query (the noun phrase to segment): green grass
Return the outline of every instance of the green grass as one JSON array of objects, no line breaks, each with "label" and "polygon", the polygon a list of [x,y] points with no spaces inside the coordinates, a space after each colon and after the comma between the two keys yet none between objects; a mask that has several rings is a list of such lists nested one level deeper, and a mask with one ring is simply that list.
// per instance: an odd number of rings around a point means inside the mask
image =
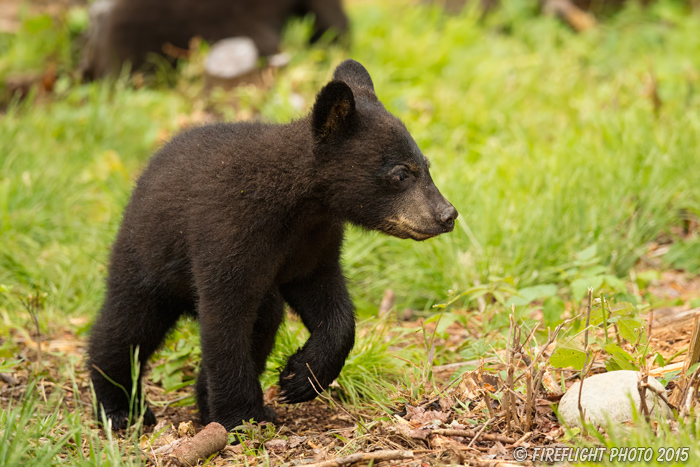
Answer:
[{"label": "green grass", "polygon": [[[308,106],[338,62],[349,56],[363,63],[372,75],[380,99],[403,120],[432,164],[432,174],[439,188],[461,213],[454,232],[419,244],[350,229],[343,258],[359,314],[364,318],[374,315],[386,287],[396,291],[398,311],[409,307],[426,313],[452,291],[462,292],[479,283],[505,294],[530,286],[555,283],[558,296],[566,299],[580,287],[577,278],[626,276],[648,243],[700,210],[700,15],[688,15],[678,2],[663,0],[648,10],[632,5],[594,30],[577,35],[554,19],[537,16],[525,0],[509,0],[503,9],[482,21],[473,11],[450,17],[428,7],[395,8],[365,4],[351,6],[352,46],[348,52],[336,46],[305,47],[309,21],[294,23],[287,31],[284,48],[292,54],[291,66],[279,72],[270,91],[246,88],[199,97],[198,63],[183,67],[180,78],[166,73],[152,85],[137,90],[127,79],[79,85],[68,71],[77,64],[75,35],[83,26],[81,12],[72,12],[66,24],[45,19],[28,19],[19,35],[0,35],[0,93],[8,76],[40,71],[48,56],[58,63],[59,77],[54,95],[7,101],[0,127],[0,330],[32,330],[31,318],[21,301],[38,290],[45,298],[39,317],[44,334],[64,325],[82,335],[102,302],[107,255],[136,176],[165,138],[177,131],[186,117],[208,107],[231,120],[257,114],[270,121],[287,121],[299,115],[289,99],[295,93],[303,96]],[[113,444],[100,442],[90,430],[80,428],[80,414],[66,414],[58,401],[47,402],[33,391],[0,415],[0,426],[8,427],[37,413],[41,420],[29,432],[0,447],[0,465],[46,465],[57,462],[56,448],[75,465],[90,463],[81,450],[67,447],[76,436],[91,444],[93,455],[117,465],[122,454]],[[393,395],[379,383],[396,375],[398,367],[384,340],[360,342],[340,381],[346,400],[356,403],[367,393],[385,402]],[[281,335],[270,369],[304,339],[293,325]],[[11,358],[16,347],[7,339],[0,348],[1,358]],[[649,94],[654,82],[662,104],[657,110]],[[498,305],[491,326],[508,322]],[[239,99],[237,108],[229,104],[232,95]],[[461,304],[473,306],[469,295]],[[689,241],[688,252],[698,241]]]},{"label": "green grass", "polygon": [[[353,48],[346,55],[338,48],[302,50],[303,23],[291,28],[288,43],[294,54],[292,65],[281,73],[271,93],[253,92],[244,104],[258,109],[265,119],[285,121],[297,114],[287,99],[293,91],[304,95],[308,104],[339,60],[348,54],[365,64],[372,74],[380,97],[405,122],[426,155],[432,159],[435,182],[461,213],[455,232],[420,244],[351,231],[344,258],[361,314],[372,314],[385,287],[395,289],[400,305],[422,309],[445,296],[448,289],[463,290],[476,280],[488,282],[490,276],[512,276],[518,287],[560,280],[561,269],[586,248],[596,244],[599,264],[622,276],[633,265],[645,243],[682,220],[683,210],[698,213],[700,168],[694,151],[700,144],[700,118],[697,113],[700,59],[697,16],[684,16],[667,1],[648,13],[630,8],[599,29],[577,36],[552,19],[500,12],[482,24],[474,14],[448,18],[435,9],[411,8],[396,14],[385,7],[359,6],[354,9]],[[99,305],[107,253],[135,176],[165,136],[177,129],[178,117],[201,107],[201,102],[162,86],[136,90],[123,80],[116,84],[98,83],[77,86],[70,82],[51,102],[11,105],[0,126],[0,233],[0,283],[18,287],[35,282],[49,294],[49,309],[86,314]],[[644,90],[653,75],[663,104],[657,116]],[[10,52],[21,49],[23,35],[7,38]],[[11,53],[1,63],[29,67]],[[229,118],[237,116],[228,106]]]},{"label": "green grass", "polygon": [[[695,465],[700,457],[700,447],[697,442],[700,431],[697,420],[691,417],[687,420],[679,422],[677,427],[673,428],[664,423],[659,423],[657,427],[652,428],[642,420],[637,421],[635,427],[621,427],[612,423],[600,430],[589,425],[588,430],[590,442],[579,441],[579,445],[583,447],[593,447],[606,449],[602,455],[603,462],[582,462],[574,464],[590,466],[600,465],[615,466],[642,465],[658,467],[670,465],[677,466]],[[624,455],[631,456],[633,452],[644,457],[649,461],[641,462],[631,462]],[[583,439],[578,428],[567,434],[573,438]],[[604,436],[601,431],[607,433]]]}]

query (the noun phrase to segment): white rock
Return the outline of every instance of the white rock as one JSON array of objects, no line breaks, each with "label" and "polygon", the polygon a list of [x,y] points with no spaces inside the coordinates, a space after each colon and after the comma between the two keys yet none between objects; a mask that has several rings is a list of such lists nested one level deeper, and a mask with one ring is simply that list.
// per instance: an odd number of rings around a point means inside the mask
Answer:
[{"label": "white rock", "polygon": [[221,40],[215,43],[211,48],[206,60],[205,67],[207,74],[222,79],[231,79],[239,77],[255,71],[258,66],[259,53],[253,40],[247,37],[235,37]]},{"label": "white rock", "polygon": [[[632,420],[634,410],[632,404],[636,405],[636,412],[641,415],[641,400],[638,389],[639,373],[635,371],[624,370],[598,374],[585,378],[581,398],[581,405],[585,412],[586,421],[598,426],[605,426],[607,420],[616,423]],[[560,418],[571,427],[581,427],[578,403],[580,381],[571,386],[561,400],[558,407]],[[668,418],[672,417],[672,410],[651,390],[647,388],[645,397],[647,406],[652,417],[657,418],[664,417]],[[665,387],[652,377],[648,377],[648,384],[666,395]]]},{"label": "white rock", "polygon": [[285,52],[280,52],[282,53],[275,54],[268,57],[268,64],[270,67],[279,68],[287,66],[291,60],[291,56]]}]

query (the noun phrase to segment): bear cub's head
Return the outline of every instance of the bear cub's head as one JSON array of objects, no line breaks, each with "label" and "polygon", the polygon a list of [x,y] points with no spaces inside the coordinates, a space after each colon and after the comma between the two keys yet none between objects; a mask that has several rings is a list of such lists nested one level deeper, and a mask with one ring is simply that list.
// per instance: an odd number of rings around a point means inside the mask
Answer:
[{"label": "bear cub's head", "polygon": [[311,123],[314,140],[314,153],[318,179],[323,189],[323,197],[333,211],[352,223],[371,230],[378,230],[396,237],[424,240],[453,230],[458,212],[439,192],[429,173],[430,164],[402,122],[387,111],[376,96],[372,80],[366,69],[356,61],[346,60],[334,71],[333,80],[318,93],[311,115]]}]

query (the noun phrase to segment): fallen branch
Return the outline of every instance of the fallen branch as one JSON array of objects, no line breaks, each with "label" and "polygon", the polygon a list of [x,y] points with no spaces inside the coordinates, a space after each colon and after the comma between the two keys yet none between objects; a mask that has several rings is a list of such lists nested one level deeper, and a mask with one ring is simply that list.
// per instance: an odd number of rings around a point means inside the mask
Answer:
[{"label": "fallen branch", "polygon": [[670,400],[675,406],[682,406],[685,401],[687,393],[694,380],[697,375],[697,368],[694,374],[689,377],[687,373],[694,364],[700,362],[700,313],[696,313],[694,318],[693,333],[690,344],[679,379],[674,390],[671,395]]},{"label": "fallen branch", "polygon": [[[473,438],[477,436],[477,432],[472,430],[450,429],[436,429],[430,431],[430,434],[437,434],[447,436],[458,436],[462,437]],[[507,436],[484,433],[479,435],[479,439],[487,441],[497,441],[509,444],[513,444],[517,441],[515,439]]]},{"label": "fallen branch", "polygon": [[523,464],[518,463],[518,464],[500,460],[488,459],[483,459],[479,458],[472,461],[474,466],[481,467],[522,467]]},{"label": "fallen branch", "polygon": [[205,459],[223,449],[228,443],[228,434],[226,429],[221,425],[213,421],[193,437],[182,442],[173,450],[171,454],[164,459],[164,464],[168,466],[178,466],[187,467],[195,465],[201,459]]},{"label": "fallen branch", "polygon": [[526,433],[514,443],[510,446],[510,447],[514,448],[519,446],[529,438],[532,434],[532,432],[528,432]]},{"label": "fallen branch", "polygon": [[685,364],[684,362],[678,362],[666,366],[650,370],[648,375],[655,377],[661,377],[665,376],[665,374],[670,372],[682,370]]},{"label": "fallen branch", "polygon": [[498,361],[496,358],[486,358],[484,359],[480,359],[458,362],[441,365],[436,366],[432,367],[434,372],[438,371],[447,370],[464,366],[478,366],[482,363],[490,363]]},{"label": "fallen branch", "polygon": [[491,423],[495,420],[495,418],[491,418],[485,423],[484,423],[480,430],[477,432],[470,442],[467,447],[471,448],[475,442],[476,442],[483,433],[483,432],[488,426]]},{"label": "fallen branch", "polygon": [[401,459],[414,458],[413,451],[393,450],[383,450],[367,453],[358,453],[335,459],[307,465],[307,467],[336,467],[353,464],[359,462],[397,460]]}]

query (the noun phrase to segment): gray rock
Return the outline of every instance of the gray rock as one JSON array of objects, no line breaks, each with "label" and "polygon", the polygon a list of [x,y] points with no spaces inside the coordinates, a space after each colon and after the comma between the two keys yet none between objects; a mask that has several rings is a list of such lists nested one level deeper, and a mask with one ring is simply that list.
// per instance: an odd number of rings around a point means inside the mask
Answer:
[{"label": "gray rock", "polygon": [[[605,426],[607,420],[616,423],[632,420],[634,410],[632,404],[636,405],[636,412],[641,415],[641,400],[638,388],[639,373],[635,371],[624,370],[604,373],[595,375],[585,378],[581,398],[581,404],[585,412],[586,421],[597,426]],[[578,382],[570,387],[559,403],[559,414],[561,419],[571,427],[581,427],[580,415],[578,407],[578,400],[580,383]],[[647,388],[645,397],[647,406],[653,418],[672,418],[672,410],[651,390]],[[657,389],[666,395],[665,387],[652,377],[648,377],[649,385]]]}]

